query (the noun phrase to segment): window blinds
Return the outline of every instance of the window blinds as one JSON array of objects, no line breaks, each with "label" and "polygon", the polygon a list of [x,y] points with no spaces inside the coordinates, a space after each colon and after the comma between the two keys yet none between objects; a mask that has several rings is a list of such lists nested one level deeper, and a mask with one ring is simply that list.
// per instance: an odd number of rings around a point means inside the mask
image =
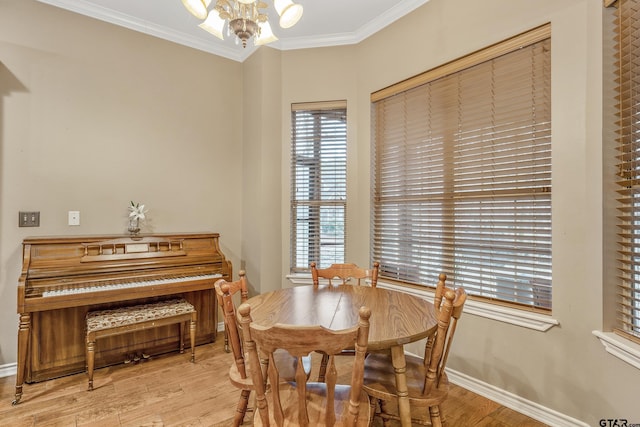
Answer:
[{"label": "window blinds", "polygon": [[315,261],[321,267],[344,262],[346,231],[345,225],[346,217],[346,101],[319,103],[297,104],[292,105],[291,189],[291,271],[307,271],[310,263]]},{"label": "window blinds", "polygon": [[640,69],[638,65],[640,61],[640,1],[621,0],[617,2],[618,12],[616,23],[616,30],[618,54],[618,98],[619,102],[618,141],[618,169],[619,173],[618,206],[619,213],[618,218],[619,231],[618,236],[619,249],[618,253],[619,267],[618,328],[622,334],[640,342],[640,140],[638,136],[640,129]]},{"label": "window blinds", "polygon": [[408,283],[434,286],[441,271],[448,274],[457,286],[462,286],[472,295],[543,309],[551,309],[551,123],[550,100],[550,29],[548,25],[433,70],[372,95],[373,175],[372,259],[381,262],[380,273],[382,277]]}]

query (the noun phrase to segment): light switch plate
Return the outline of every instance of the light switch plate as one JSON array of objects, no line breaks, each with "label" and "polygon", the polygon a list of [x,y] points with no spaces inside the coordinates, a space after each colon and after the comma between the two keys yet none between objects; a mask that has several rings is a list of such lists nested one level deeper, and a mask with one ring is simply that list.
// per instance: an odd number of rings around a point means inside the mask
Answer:
[{"label": "light switch plate", "polygon": [[71,226],[79,226],[80,224],[80,212],[78,211],[69,211],[68,214],[68,225]]},{"label": "light switch plate", "polygon": [[39,227],[40,217],[40,211],[19,211],[19,227]]}]

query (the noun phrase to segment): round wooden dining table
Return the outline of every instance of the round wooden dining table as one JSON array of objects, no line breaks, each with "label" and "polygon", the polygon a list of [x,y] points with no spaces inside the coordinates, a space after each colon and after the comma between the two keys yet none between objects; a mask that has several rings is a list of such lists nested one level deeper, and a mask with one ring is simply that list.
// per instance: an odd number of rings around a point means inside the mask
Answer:
[{"label": "round wooden dining table", "polygon": [[291,325],[304,326],[320,325],[333,330],[350,328],[358,323],[358,311],[360,307],[365,306],[371,309],[368,351],[390,349],[399,397],[399,413],[402,426],[411,426],[411,419],[405,371],[406,365],[403,345],[423,339],[435,332],[438,324],[433,304],[419,297],[397,291],[376,287],[348,285],[320,285],[285,288],[254,296],[247,301],[251,308],[251,316],[254,323],[267,327],[278,323]]}]

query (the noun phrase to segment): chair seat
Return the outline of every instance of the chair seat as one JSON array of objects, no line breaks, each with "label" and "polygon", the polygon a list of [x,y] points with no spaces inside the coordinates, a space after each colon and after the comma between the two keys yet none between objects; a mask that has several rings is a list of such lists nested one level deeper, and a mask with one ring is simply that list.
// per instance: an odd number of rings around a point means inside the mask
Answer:
[{"label": "chair seat", "polygon": [[[377,399],[390,400],[397,396],[396,379],[393,368],[391,355],[387,353],[370,353],[365,360],[365,372],[364,376],[363,389],[368,395]],[[410,405],[425,407],[437,405],[446,399],[449,387],[449,383],[445,372],[442,373],[440,384],[435,390],[432,390],[426,399],[422,394],[426,374],[423,359],[412,355],[405,355],[406,363],[406,374]]]},{"label": "chair seat", "polygon": [[[283,350],[279,350],[274,353],[276,365],[280,374],[281,380],[285,383],[289,381],[294,381],[295,377],[295,371],[297,367],[297,358],[292,357],[289,353]],[[250,366],[246,365],[246,378],[243,379],[235,363],[230,366],[229,373],[230,382],[235,386],[242,389],[247,389],[254,390],[250,369]],[[302,358],[304,370],[308,377],[311,371],[311,357]]]},{"label": "chair seat", "polygon": [[[326,406],[326,401],[327,387],[325,383],[311,382],[307,384],[307,406],[309,422],[309,426],[326,427],[323,410]],[[280,394],[283,404],[284,418],[284,422],[283,426],[299,426],[298,419],[298,399],[295,383],[288,383],[280,385]],[[342,426],[346,426],[346,419],[343,419],[343,415],[348,409],[350,386],[344,385],[337,385],[335,389],[335,407],[336,421],[334,426],[338,427]],[[359,411],[356,426],[364,427],[369,425],[370,407],[369,399],[366,393],[361,393],[359,401]],[[260,416],[256,410],[253,422],[253,426],[263,426]],[[266,395],[269,407],[273,409],[272,394],[269,390]],[[277,426],[276,422],[273,417],[274,411],[269,411],[270,423],[271,426]]]},{"label": "chair seat", "polygon": [[88,313],[86,318],[87,326],[87,331],[91,332],[144,322],[176,316],[182,314],[191,313],[195,311],[195,307],[182,298],[169,300],[120,308],[92,311]]}]

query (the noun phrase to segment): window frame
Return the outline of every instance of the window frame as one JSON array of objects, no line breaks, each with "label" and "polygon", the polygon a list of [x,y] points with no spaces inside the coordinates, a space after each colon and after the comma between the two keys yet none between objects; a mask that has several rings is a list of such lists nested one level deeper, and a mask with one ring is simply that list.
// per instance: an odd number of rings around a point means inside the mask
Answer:
[{"label": "window frame", "polygon": [[[344,262],[347,239],[347,106],[346,100],[291,103],[290,218],[290,273],[297,273],[309,271],[309,262],[316,262],[320,266],[326,266],[335,262]],[[336,232],[332,233],[322,233],[323,210],[334,211],[334,221],[330,221]],[[332,125],[322,112],[343,116],[343,125]],[[303,228],[304,221],[298,217],[306,208],[308,209],[307,222],[316,224],[315,228],[309,225],[306,228],[306,238]],[[332,258],[321,248],[330,244],[330,239],[334,239],[334,253]],[[301,126],[309,125],[308,120],[313,120],[313,130],[297,130],[299,114]],[[323,172],[331,177],[326,186],[321,185]],[[302,193],[296,190],[303,187],[308,189],[306,196],[298,197]],[[301,256],[306,256],[307,262],[300,264],[299,260]],[[299,246],[304,243],[306,247],[300,252]],[[330,144],[325,148],[323,142]],[[342,214],[335,217],[335,212]],[[304,170],[308,171],[306,178]],[[311,175],[313,168],[315,175]]]},{"label": "window frame", "polygon": [[640,76],[640,72],[634,66],[640,58],[640,49],[632,47],[640,43],[640,36],[634,36],[640,29],[640,1],[626,7],[632,0],[605,0],[604,7],[616,6],[613,35],[616,44],[612,48],[615,59],[614,73],[616,108],[616,115],[605,119],[614,122],[615,134],[615,179],[616,237],[616,264],[618,272],[614,279],[615,295],[615,316],[613,331],[622,337],[640,345],[640,232],[637,225],[640,221],[640,166],[639,137],[635,136],[638,126],[633,124],[640,121],[640,112],[634,105],[640,104],[640,84],[637,80]]},{"label": "window frame", "polygon": [[[372,103],[387,99],[436,80],[494,59],[506,54],[551,38],[550,24],[546,24],[539,27],[488,47],[428,71],[424,73],[374,93],[370,96]],[[493,305],[504,305],[518,310],[538,312],[545,316],[550,315],[550,309],[536,307],[532,305],[527,305],[507,302],[497,299],[489,299],[488,304]],[[374,155],[372,162],[372,201],[375,210],[376,200],[376,188],[378,176],[376,175],[378,167]],[[372,210],[372,258],[378,261],[375,247],[376,243],[375,214]],[[390,282],[413,290],[416,286],[394,278]],[[381,280],[384,281],[385,270],[381,270]],[[551,237],[549,230],[548,243],[550,249],[551,243]],[[477,296],[472,299],[486,300],[487,299]],[[551,274],[551,266],[549,266],[549,279]],[[372,133],[375,137],[376,130],[372,129]],[[423,286],[423,282],[414,284]],[[371,123],[375,122],[374,116]]]},{"label": "window frame", "polygon": [[617,235],[618,231],[617,210],[617,167],[617,125],[619,104],[616,100],[617,94],[617,66],[619,50],[616,34],[618,11],[613,9],[618,6],[618,0],[603,0],[604,8],[612,8],[606,14],[603,44],[603,50],[604,70],[611,70],[604,73],[603,84],[605,88],[604,93],[610,95],[604,97],[603,110],[604,110],[603,125],[604,130],[603,141],[605,155],[604,164],[607,178],[603,187],[605,191],[604,196],[607,215],[605,217],[605,234],[609,235],[612,239],[605,239],[605,271],[603,311],[603,325],[602,330],[593,330],[592,334],[598,339],[608,353],[640,370],[640,344],[634,341],[631,337],[616,330],[617,325],[618,297],[618,262],[616,253],[619,249]]}]

